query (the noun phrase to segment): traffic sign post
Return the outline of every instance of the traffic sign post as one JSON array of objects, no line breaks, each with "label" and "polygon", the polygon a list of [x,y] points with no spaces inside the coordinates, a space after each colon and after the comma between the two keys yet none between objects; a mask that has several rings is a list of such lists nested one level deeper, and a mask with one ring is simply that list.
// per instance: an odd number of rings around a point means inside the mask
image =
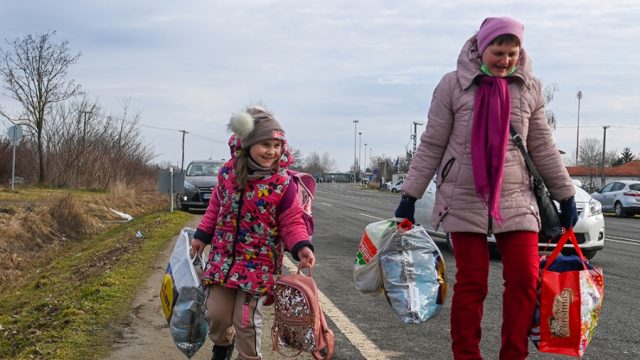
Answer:
[{"label": "traffic sign post", "polygon": [[11,190],[14,191],[15,187],[15,158],[16,146],[22,137],[22,130],[20,126],[14,125],[8,129],[8,135],[9,139],[13,146],[12,155],[12,173]]}]

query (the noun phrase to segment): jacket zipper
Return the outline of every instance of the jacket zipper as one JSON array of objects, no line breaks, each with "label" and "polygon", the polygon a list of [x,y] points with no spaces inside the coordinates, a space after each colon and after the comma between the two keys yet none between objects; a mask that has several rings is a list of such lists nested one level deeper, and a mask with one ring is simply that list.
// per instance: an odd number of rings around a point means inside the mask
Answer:
[{"label": "jacket zipper", "polygon": [[232,261],[226,274],[224,280],[224,284],[228,283],[229,276],[235,262],[236,253],[235,255],[236,246],[240,233],[239,234],[240,227],[240,223],[241,217],[240,219],[242,204],[243,206],[244,189],[240,190],[240,195],[238,205],[238,209],[236,215],[236,232],[233,244],[232,257]]}]

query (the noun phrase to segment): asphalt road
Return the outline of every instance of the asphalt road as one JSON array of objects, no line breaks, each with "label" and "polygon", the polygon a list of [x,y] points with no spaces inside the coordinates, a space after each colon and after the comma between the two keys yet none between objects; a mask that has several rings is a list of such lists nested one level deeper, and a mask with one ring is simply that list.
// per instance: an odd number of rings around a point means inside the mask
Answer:
[{"label": "asphalt road", "polygon": [[[364,189],[352,184],[318,184],[314,206],[315,232],[313,240],[316,248],[317,265],[312,272],[322,294],[321,299],[329,324],[336,336],[334,360],[368,359],[452,359],[449,336],[449,321],[455,262],[443,239],[433,238],[441,248],[447,269],[446,273],[450,289],[443,309],[436,317],[420,325],[406,325],[399,320],[382,295],[375,297],[362,295],[355,290],[352,269],[356,253],[364,227],[371,222],[391,218],[399,200],[399,194]],[[640,217],[623,219],[606,216],[605,248],[592,259],[591,263],[604,268],[605,284],[605,296],[599,325],[583,359],[640,359],[640,264],[637,257],[640,252]],[[172,341],[160,305],[157,292],[174,244],[168,244],[147,283],[139,291],[133,305],[129,320],[120,330],[122,337],[107,360],[131,359],[153,360],[182,358]],[[500,260],[492,260],[490,270],[490,289],[484,308],[482,351],[485,359],[497,359],[500,343],[501,303],[502,284]],[[284,358],[273,353],[269,334],[273,315],[273,307],[266,307],[263,343],[264,360]],[[531,345],[529,359],[568,359],[564,356],[538,353]],[[193,359],[203,360],[210,358],[211,344],[209,339]],[[189,226],[196,227],[201,216],[195,216]],[[299,358],[311,359],[307,353]],[[290,263],[284,263],[290,269]]]},{"label": "asphalt road", "polygon": [[[419,325],[407,325],[402,323],[392,311],[383,296],[371,297],[359,294],[354,287],[352,277],[352,266],[363,229],[368,223],[391,217],[399,199],[398,194],[364,189],[352,184],[326,184],[318,184],[314,207],[315,231],[314,240],[318,262],[314,275],[320,289],[339,311],[340,316],[329,317],[330,324],[336,333],[336,359],[367,359],[371,357],[363,347],[362,336],[375,345],[382,358],[405,359],[451,359],[449,333],[449,322],[452,287],[449,292],[444,308],[435,318]],[[640,252],[640,218],[623,219],[606,217],[606,231],[605,248],[592,259],[591,263],[603,267],[605,278],[605,297],[599,324],[584,359],[640,359],[640,312],[636,311],[640,303],[638,299],[640,292],[640,264],[637,259]],[[501,301],[502,284],[500,260],[492,260],[490,276],[490,290],[484,309],[482,351],[486,359],[497,359],[500,343]],[[455,265],[451,252],[447,249],[443,239],[433,238],[441,246],[447,267],[448,283],[453,284]],[[567,357],[539,353],[531,346],[529,359],[563,359]],[[339,328],[345,328],[343,316],[347,322],[359,330],[359,336],[355,336],[350,332],[342,333]]]}]

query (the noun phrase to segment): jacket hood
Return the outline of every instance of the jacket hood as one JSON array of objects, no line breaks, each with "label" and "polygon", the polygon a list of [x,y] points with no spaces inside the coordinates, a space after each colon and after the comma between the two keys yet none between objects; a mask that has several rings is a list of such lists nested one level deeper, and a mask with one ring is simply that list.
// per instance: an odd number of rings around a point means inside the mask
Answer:
[{"label": "jacket hood", "polygon": [[[230,149],[231,158],[235,160],[235,159],[239,158],[243,151],[249,151],[249,149],[243,150],[240,138],[234,134],[229,138],[228,144]],[[294,159],[291,151],[287,141],[283,138],[283,152],[280,158],[279,165],[281,169],[288,169],[293,163]]]},{"label": "jacket hood", "polygon": [[[461,51],[457,60],[457,73],[458,79],[463,89],[467,89],[473,82],[476,77],[483,74],[480,69],[482,64],[481,55],[478,50],[477,40],[477,36],[474,35],[466,41]],[[519,58],[516,66],[518,70],[509,77],[520,79],[529,89],[533,79],[532,68],[532,62],[524,48],[521,48]]]}]

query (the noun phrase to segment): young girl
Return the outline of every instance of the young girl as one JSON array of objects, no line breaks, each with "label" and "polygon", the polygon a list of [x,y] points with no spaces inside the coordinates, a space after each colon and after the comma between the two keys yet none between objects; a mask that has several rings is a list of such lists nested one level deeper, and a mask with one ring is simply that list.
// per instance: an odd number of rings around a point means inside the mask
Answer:
[{"label": "young girl", "polygon": [[214,344],[213,360],[231,359],[235,342],[239,355],[238,359],[261,359],[261,343],[262,307],[281,268],[285,247],[303,267],[313,267],[315,262],[313,248],[302,216],[303,210],[298,200],[285,210],[278,207],[288,189],[294,190],[286,170],[293,160],[288,148],[283,129],[271,113],[260,107],[250,107],[232,117],[228,127],[234,133],[229,140],[232,158],[219,170],[218,185],[214,190],[205,214],[194,236],[191,247],[200,254],[208,243],[212,247],[202,282],[208,287],[207,308],[207,318],[209,322],[209,335]]}]

